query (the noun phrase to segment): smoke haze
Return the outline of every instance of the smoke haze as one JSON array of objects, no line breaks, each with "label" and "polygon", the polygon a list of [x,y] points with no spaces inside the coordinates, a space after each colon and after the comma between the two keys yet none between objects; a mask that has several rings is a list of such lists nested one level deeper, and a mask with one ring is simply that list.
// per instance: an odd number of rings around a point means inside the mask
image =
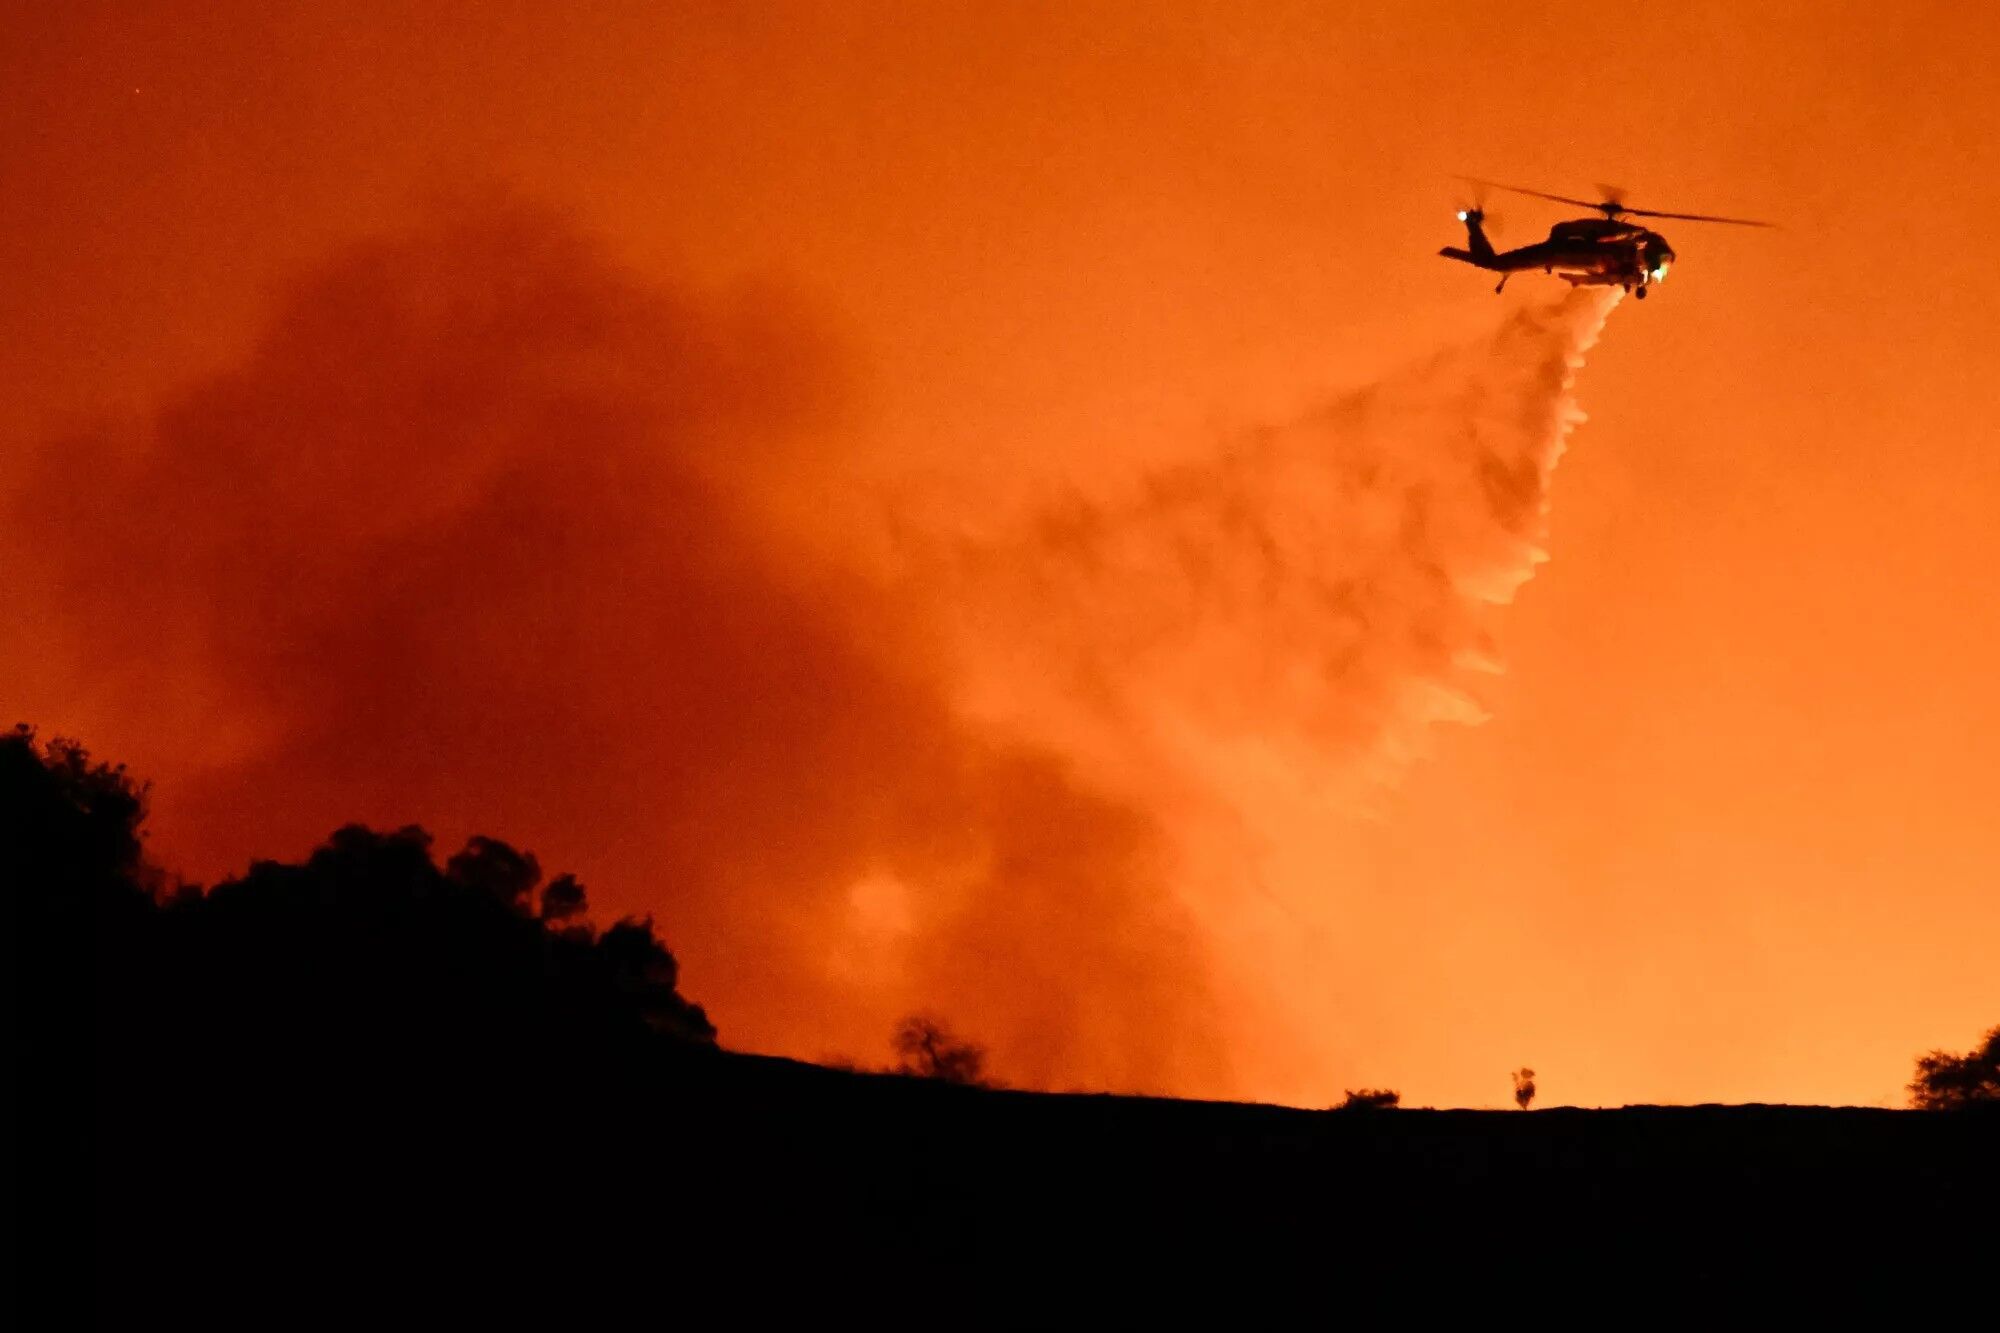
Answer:
[{"label": "smoke haze", "polygon": [[[259,855],[296,855],[347,820],[494,834],[580,872],[613,911],[651,911],[727,1045],[805,1055],[878,1055],[900,1014],[933,1009],[990,1051],[997,1076],[1021,1084],[1257,1093],[1223,1055],[1283,1000],[1283,977],[1261,982],[1217,922],[1250,887],[1225,836],[1278,788],[1349,809],[1420,751],[1431,723],[1478,717],[1471,683],[1498,663],[1491,619],[1540,560],[1550,476],[1575,420],[1570,383],[1616,298],[1585,292],[1515,312],[1490,334],[1302,417],[1150,465],[1117,466],[993,515],[970,479],[942,510],[887,491],[895,559],[883,562],[884,527],[838,516],[871,512],[823,445],[846,406],[852,367],[803,304],[779,289],[671,290],[637,280],[552,215],[497,205],[338,253],[291,290],[243,366],[180,391],[143,425],[52,440],[12,503],[16,611],[42,631],[18,698],[157,780],[159,857],[207,877]],[[800,497],[824,499],[807,532]]]}]

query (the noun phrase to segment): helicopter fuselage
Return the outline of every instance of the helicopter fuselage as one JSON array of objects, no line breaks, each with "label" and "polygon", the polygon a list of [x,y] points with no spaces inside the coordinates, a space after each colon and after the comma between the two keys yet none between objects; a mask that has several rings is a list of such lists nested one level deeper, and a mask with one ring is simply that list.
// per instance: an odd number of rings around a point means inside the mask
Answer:
[{"label": "helicopter fuselage", "polygon": [[1650,286],[1664,280],[1675,256],[1663,235],[1632,222],[1611,218],[1586,218],[1567,220],[1552,226],[1547,240],[1505,251],[1496,251],[1484,233],[1482,213],[1470,209],[1459,215],[1468,230],[1468,248],[1445,247],[1440,254],[1502,275],[1498,291],[1514,273],[1536,271],[1552,274],[1575,286],[1592,285],[1619,286],[1643,298]]}]

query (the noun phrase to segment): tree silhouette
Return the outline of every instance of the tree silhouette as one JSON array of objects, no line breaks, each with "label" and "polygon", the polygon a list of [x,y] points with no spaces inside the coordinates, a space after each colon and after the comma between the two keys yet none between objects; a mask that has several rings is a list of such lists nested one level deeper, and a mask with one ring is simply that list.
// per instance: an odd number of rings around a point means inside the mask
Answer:
[{"label": "tree silhouette", "polygon": [[1511,1074],[1514,1085],[1514,1098],[1518,1108],[1524,1111],[1528,1109],[1536,1094],[1535,1071],[1530,1068],[1524,1067]]},{"label": "tree silhouette", "polygon": [[892,1043],[899,1057],[897,1071],[903,1074],[965,1085],[984,1086],[985,1049],[978,1045],[958,1038],[938,1019],[925,1015],[913,1015],[903,1020],[896,1030]]},{"label": "tree silhouette", "polygon": [[141,826],[145,817],[147,788],[131,779],[122,765],[95,764],[81,743],[59,737],[39,745],[34,729],[22,723],[0,737],[0,867],[17,890],[33,896],[32,908],[44,909],[80,906],[40,895],[136,891],[142,883],[156,878],[144,864]]},{"label": "tree silhouette", "polygon": [[1346,1090],[1344,1100],[1334,1109],[1351,1111],[1358,1110],[1390,1110],[1399,1109],[1401,1095],[1397,1091],[1385,1089],[1362,1089],[1358,1090]]},{"label": "tree silhouette", "polygon": [[573,875],[562,874],[543,888],[538,915],[542,922],[553,927],[564,927],[583,918],[587,912],[587,896],[583,887]]},{"label": "tree silhouette", "polygon": [[1919,1058],[1916,1064],[1916,1076],[1909,1085],[1912,1106],[1924,1110],[1944,1110],[1980,1106],[2000,1106],[2000,1026],[1988,1031],[1979,1047],[1961,1056],[1935,1050]]},{"label": "tree silhouette", "polygon": [[502,842],[483,836],[469,838],[464,848],[450,858],[445,867],[445,875],[454,882],[485,892],[515,912],[525,914],[529,911],[533,892],[541,878],[541,868],[533,854],[521,852]]},{"label": "tree silhouette", "polygon": [[263,861],[208,891],[177,885],[143,858],[146,788],[68,739],[39,743],[31,727],[0,734],[0,874],[18,948],[32,967],[21,986],[40,1010],[94,1025],[106,1051],[134,1061],[171,1048],[199,1054],[212,1072],[281,1053],[302,1068],[336,1057],[342,1067],[408,1060],[421,1074],[432,1050],[474,1052],[500,1066],[532,1061],[568,1042],[588,1047],[610,1041],[637,1055],[654,1034],[709,1046],[717,1034],[701,1008],[678,994],[678,964],[646,920],[623,920],[600,934],[587,922],[585,889],[572,876],[559,876],[534,900],[542,873],[535,856],[491,837],[474,837],[440,869],[427,831],[413,826],[385,833],[353,824],[337,830],[301,864]]},{"label": "tree silhouette", "polygon": [[0,961],[8,977],[0,1024],[13,1077],[9,1108],[15,1153],[9,1180],[10,1205],[34,1225],[21,1230],[24,1281],[32,1268],[53,1292],[88,1288],[92,1267],[80,1261],[103,1231],[87,1188],[100,1129],[113,1117],[150,1116],[153,1109],[116,1104],[103,1097],[104,1076],[116,1054],[99,1043],[103,1013],[124,1010],[147,952],[143,945],[158,911],[145,887],[157,879],[144,859],[142,836],[146,790],[117,766],[95,763],[81,744],[60,737],[42,744],[31,727],[20,726],[0,733],[0,930]]}]

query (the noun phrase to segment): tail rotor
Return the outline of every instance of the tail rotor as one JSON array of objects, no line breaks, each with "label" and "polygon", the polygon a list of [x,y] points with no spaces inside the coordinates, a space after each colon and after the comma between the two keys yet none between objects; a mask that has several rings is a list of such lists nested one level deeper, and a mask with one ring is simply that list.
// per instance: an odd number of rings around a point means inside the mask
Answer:
[{"label": "tail rotor", "polygon": [[1456,207],[1455,214],[1458,221],[1476,229],[1483,225],[1499,226],[1501,220],[1487,211],[1487,191],[1485,183],[1465,178],[1476,187],[1468,198],[1461,198]]}]

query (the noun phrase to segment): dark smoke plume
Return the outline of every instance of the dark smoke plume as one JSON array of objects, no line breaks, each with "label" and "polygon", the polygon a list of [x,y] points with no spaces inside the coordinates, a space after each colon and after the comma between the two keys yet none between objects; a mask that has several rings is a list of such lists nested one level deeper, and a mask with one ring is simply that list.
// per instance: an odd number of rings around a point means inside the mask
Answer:
[{"label": "dark smoke plume", "polygon": [[339,824],[426,824],[451,837],[492,826],[578,866],[617,911],[654,912],[729,1041],[804,1054],[874,1048],[899,1014],[934,1007],[986,1046],[1007,1078],[1125,1086],[1216,1085],[1201,964],[1161,882],[1169,867],[1147,812],[1090,791],[1061,754],[969,730],[956,720],[914,628],[889,599],[799,557],[758,501],[841,386],[836,356],[791,307],[763,292],[717,297],[641,284],[550,216],[512,208],[348,249],[295,287],[243,367],[191,387],[135,432],[101,431],[53,443],[10,512],[20,560],[34,570],[46,653],[68,645],[64,690],[39,716],[95,715],[92,737],[157,777],[160,849],[205,876],[258,855],[299,854]]}]

